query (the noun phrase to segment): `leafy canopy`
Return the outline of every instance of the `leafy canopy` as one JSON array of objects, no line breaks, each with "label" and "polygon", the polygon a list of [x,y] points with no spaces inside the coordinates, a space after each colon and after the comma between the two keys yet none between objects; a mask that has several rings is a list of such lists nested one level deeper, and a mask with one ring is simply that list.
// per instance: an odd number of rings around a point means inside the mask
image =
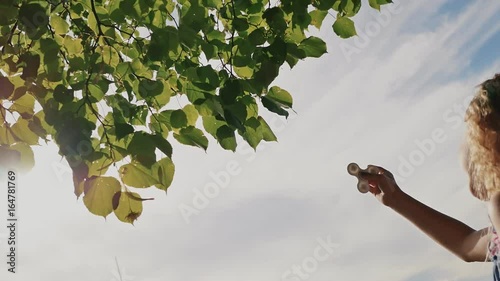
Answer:
[{"label": "leafy canopy", "polygon": [[[143,199],[129,188],[157,188],[165,191],[172,183],[175,171],[171,141],[208,150],[208,134],[216,140],[223,149],[235,151],[237,134],[255,149],[261,141],[276,141],[276,137],[259,113],[263,108],[287,118],[293,104],[292,96],[284,89],[272,84],[285,62],[291,69],[301,60],[309,57],[320,58],[328,49],[322,39],[305,34],[310,26],[320,28],[325,16],[337,14],[332,30],[343,39],[357,34],[351,19],[361,8],[361,0],[283,0],[278,3],[261,0],[190,0],[166,1],[144,0],[91,0],[75,1],[59,0],[37,1],[4,0],[0,5],[0,153],[3,165],[19,165],[27,169],[34,165],[32,146],[39,144],[40,140],[54,141],[73,171],[74,191],[77,197],[83,196],[83,202],[91,213],[105,217],[113,212],[120,221],[132,223],[141,215]],[[170,101],[183,94],[189,102],[185,107],[177,107]],[[119,170],[119,178],[105,176],[111,165]],[[377,9],[389,0],[369,0],[370,7]]]}]

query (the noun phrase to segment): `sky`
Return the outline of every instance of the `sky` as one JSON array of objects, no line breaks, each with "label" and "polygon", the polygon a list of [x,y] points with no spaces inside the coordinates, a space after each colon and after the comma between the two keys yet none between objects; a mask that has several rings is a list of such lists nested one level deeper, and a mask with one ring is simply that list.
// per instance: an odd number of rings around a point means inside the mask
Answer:
[{"label": "sky", "polygon": [[[134,226],[122,223],[112,215],[105,219],[92,215],[73,193],[72,179],[53,144],[34,148],[36,165],[30,172],[18,176],[18,274],[8,273],[5,261],[0,265],[0,280],[142,281],[256,281],[338,280],[443,281],[475,281],[491,279],[492,263],[465,263],[438,245],[398,214],[381,204],[370,194],[360,194],[356,188],[357,180],[346,172],[347,163],[356,162],[363,168],[370,164],[379,165],[393,172],[402,190],[418,200],[477,229],[489,226],[485,204],[473,197],[468,190],[468,179],[459,162],[459,148],[464,132],[463,114],[476,86],[500,71],[500,2],[496,1],[399,1],[376,12],[365,8],[354,18],[359,36],[345,40],[337,37],[331,30],[332,18],[327,17],[320,32],[311,27],[311,35],[319,36],[327,42],[328,53],[321,58],[304,60],[291,70],[284,65],[279,78],[273,83],[293,93],[295,112],[287,119],[263,112],[280,141],[273,143],[263,143],[256,153],[241,141],[236,153],[225,151],[212,139],[207,153],[200,149],[174,144],[175,178],[167,193],[153,188],[139,191],[142,196],[156,199],[144,203],[144,212]],[[5,257],[7,228],[0,229],[1,254]],[[1,194],[0,210],[7,210],[5,194]]]}]

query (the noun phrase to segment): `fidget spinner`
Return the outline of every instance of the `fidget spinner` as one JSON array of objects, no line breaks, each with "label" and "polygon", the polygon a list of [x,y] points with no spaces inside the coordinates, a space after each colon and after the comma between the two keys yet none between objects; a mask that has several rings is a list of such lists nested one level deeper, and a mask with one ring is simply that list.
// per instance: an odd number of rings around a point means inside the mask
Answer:
[{"label": "fidget spinner", "polygon": [[360,178],[360,172],[367,172],[372,174],[376,174],[379,170],[377,168],[372,166],[367,168],[368,169],[361,169],[358,164],[354,163],[350,163],[347,167],[347,170],[349,174],[358,178],[358,182],[357,187],[359,192],[363,193],[367,193],[370,189],[369,185],[367,180]]}]

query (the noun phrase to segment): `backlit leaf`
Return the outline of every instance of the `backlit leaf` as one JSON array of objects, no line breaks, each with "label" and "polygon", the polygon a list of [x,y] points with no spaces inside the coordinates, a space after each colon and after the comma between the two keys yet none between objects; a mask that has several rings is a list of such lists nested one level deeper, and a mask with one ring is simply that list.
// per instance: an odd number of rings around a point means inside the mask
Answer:
[{"label": "backlit leaf", "polygon": [[34,145],[38,144],[39,137],[29,129],[29,122],[26,120],[21,118],[17,120],[17,121],[12,127],[12,132],[16,138],[25,143],[30,145]]},{"label": "backlit leaf", "polygon": [[69,24],[63,19],[60,16],[56,15],[52,15],[50,18],[50,24],[54,29],[55,33],[60,34],[64,34],[68,32],[69,30]]},{"label": "backlit leaf", "polygon": [[133,224],[136,219],[142,214],[143,210],[143,204],[141,200],[137,200],[134,198],[140,198],[140,195],[138,193],[130,192],[117,192],[113,197],[113,211],[117,218],[121,221],[127,223]]},{"label": "backlit leaf", "polygon": [[153,175],[152,170],[145,167],[139,163],[133,161],[132,163],[124,165],[120,167],[119,172],[121,179],[123,183],[129,186],[139,188],[147,188],[159,183],[158,179]]},{"label": "backlit leaf", "polygon": [[202,131],[192,126],[189,126],[189,127],[181,129],[178,133],[174,133],[174,138],[178,140],[181,143],[187,145],[199,147],[205,150],[205,152],[208,147],[208,140],[204,135]]},{"label": "backlit leaf", "polygon": [[338,17],[332,26],[335,33],[342,38],[349,38],[353,36],[357,35],[354,23],[352,20],[346,17]]},{"label": "backlit leaf", "polygon": [[319,58],[320,57],[327,52],[327,50],[326,43],[321,39],[317,37],[312,36],[303,40],[299,45],[299,49],[303,50],[305,52],[306,56],[311,57]]},{"label": "backlit leaf", "polygon": [[83,198],[84,203],[90,212],[96,215],[106,217],[113,211],[112,201],[113,195],[117,192],[121,190],[121,186],[120,182],[116,179],[112,177],[94,177],[85,181],[84,186],[84,192],[85,194]]},{"label": "backlit leaf", "polygon": [[152,169],[153,175],[157,177],[158,182],[155,186],[160,189],[163,190],[167,190],[167,189],[171,184],[172,183],[175,171],[175,167],[174,164],[170,158],[167,157],[162,159],[153,165]]},{"label": "backlit leaf", "polygon": [[292,97],[289,92],[277,86],[272,86],[274,87],[271,87],[266,97],[274,101],[282,106],[287,108],[291,108],[293,103],[293,101]]},{"label": "backlit leaf", "polygon": [[329,13],[326,11],[318,10],[314,10],[309,13],[311,17],[311,24],[315,26],[318,29],[320,29],[323,21],[326,16]]}]

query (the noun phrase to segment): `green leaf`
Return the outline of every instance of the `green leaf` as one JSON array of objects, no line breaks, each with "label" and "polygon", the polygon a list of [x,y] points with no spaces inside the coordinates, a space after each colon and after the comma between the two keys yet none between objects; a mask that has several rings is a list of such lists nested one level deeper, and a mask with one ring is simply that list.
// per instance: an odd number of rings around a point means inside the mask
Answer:
[{"label": "green leaf", "polygon": [[285,19],[285,15],[283,11],[280,7],[273,7],[266,9],[262,16],[263,19],[265,19],[271,29],[272,30],[277,34],[281,34],[286,30],[287,26],[287,24]]},{"label": "green leaf", "polygon": [[326,44],[323,40],[317,37],[312,36],[303,40],[298,47],[299,49],[304,51],[307,57],[313,57],[318,58],[322,56],[323,54],[327,53],[327,49]]},{"label": "green leaf", "polygon": [[380,11],[380,3],[379,5],[377,0],[369,0],[369,5],[373,8],[379,11]]},{"label": "green leaf", "polygon": [[[270,45],[269,46],[262,49],[264,54],[271,60],[276,64],[279,65],[283,64],[285,60],[287,52],[287,46],[283,39],[277,38],[275,38],[274,42]],[[300,38],[301,42],[302,38]]]},{"label": "green leaf", "polygon": [[151,122],[148,125],[148,126],[152,132],[152,133],[157,134],[163,137],[164,138],[168,138],[170,129],[163,123],[156,121],[158,120],[152,119],[151,118]]},{"label": "green leaf", "polygon": [[155,185],[158,188],[162,190],[167,190],[167,189],[171,184],[172,183],[175,171],[175,167],[174,164],[170,158],[167,157],[162,159],[153,165],[152,169],[153,175],[155,175],[158,180],[159,183]]},{"label": "green leaf", "polygon": [[236,98],[244,93],[243,92],[243,91],[240,84],[238,80],[234,79],[231,79],[226,82],[219,92],[219,96],[221,97],[221,101],[225,104],[230,105],[228,104],[233,104],[236,102]]},{"label": "green leaf", "polygon": [[202,89],[208,90],[208,91],[216,89],[220,84],[220,79],[217,72],[209,65],[205,66],[196,68],[196,77],[194,82],[193,80],[193,84]]},{"label": "green leaf", "polygon": [[70,90],[72,89],[67,89],[66,87],[61,84],[58,84],[54,90],[54,98],[57,102],[62,103],[68,103],[74,100],[74,91]]},{"label": "green leaf", "polygon": [[342,38],[349,38],[353,36],[357,35],[354,23],[352,20],[346,17],[338,17],[332,26],[335,33]]},{"label": "green leaf", "polygon": [[175,128],[183,128],[187,126],[188,122],[187,117],[184,111],[182,110],[175,110],[171,113],[170,118],[170,124]]},{"label": "green leaf", "polygon": [[266,41],[265,33],[265,29],[262,27],[260,27],[251,32],[248,36],[248,38],[249,42],[256,46],[264,44]]},{"label": "green leaf", "polygon": [[99,84],[93,84],[93,83],[88,85],[88,89],[93,101],[94,102],[98,102],[104,98],[105,92],[101,87]]},{"label": "green leaf", "polygon": [[29,129],[29,123],[26,119],[19,118],[15,124],[13,125],[11,129],[13,134],[20,140],[30,145],[37,145],[38,143],[39,137]]},{"label": "green leaf", "polygon": [[117,67],[120,62],[119,59],[119,55],[117,51],[113,48],[110,46],[103,46],[101,50],[102,58],[103,62],[109,65],[114,68]]},{"label": "green leaf", "polygon": [[58,64],[59,58],[60,60],[59,53],[61,47],[55,39],[49,38],[43,38],[39,40],[39,41],[41,53],[43,56],[43,60],[45,64],[52,64],[50,63]]},{"label": "green leaf", "polygon": [[143,97],[144,98],[157,96],[163,93],[164,87],[163,83],[161,81],[157,81],[146,79],[141,79],[139,83],[139,95]]},{"label": "green leaf", "polygon": [[1,77],[0,75],[0,99],[7,99],[13,94],[15,86],[11,82],[7,77]]},{"label": "green leaf", "polygon": [[207,59],[212,59],[217,58],[217,46],[214,45],[203,41],[202,43],[201,41],[201,47]]},{"label": "green leaf", "polygon": [[249,25],[245,18],[235,18],[232,23],[235,30],[239,32],[241,32],[247,30],[249,27]]},{"label": "green leaf", "polygon": [[243,137],[254,150],[255,150],[258,145],[262,140],[263,139],[263,135],[262,131],[261,124],[257,118],[253,117],[251,118],[245,122],[245,131],[242,135]]},{"label": "green leaf", "polygon": [[19,62],[24,64],[23,68],[23,72],[21,76],[22,80],[26,80],[29,78],[35,78],[37,77],[40,64],[40,56],[37,54],[28,53],[24,53],[24,54],[20,56],[20,60]]},{"label": "green leaf", "polygon": [[181,143],[187,145],[199,147],[205,150],[206,151],[208,147],[208,140],[204,135],[202,131],[192,126],[189,126],[189,127],[181,129],[178,133],[174,133],[174,138],[180,142]]},{"label": "green leaf", "polygon": [[173,149],[171,145],[167,140],[167,139],[163,137],[160,135],[151,135],[151,138],[155,144],[157,148],[161,151],[166,155],[171,158],[172,156]]},{"label": "green leaf", "polygon": [[288,117],[289,115],[289,113],[275,102],[271,99],[270,99],[266,96],[262,96],[261,99],[263,106],[269,110],[270,111],[282,116]]},{"label": "green leaf", "polygon": [[151,167],[156,161],[155,149],[155,145],[153,141],[150,137],[150,135],[144,132],[135,132],[127,148],[128,152],[133,156],[133,158],[143,165],[147,167]]},{"label": "green leaf", "polygon": [[90,212],[96,215],[106,217],[113,211],[112,201],[113,195],[121,190],[121,186],[120,182],[116,179],[112,177],[95,177],[85,181],[84,188],[84,192],[85,194],[83,198],[84,203]]},{"label": "green leaf", "polygon": [[149,59],[153,61],[160,61],[166,58],[172,59],[173,60],[177,58],[182,49],[179,41],[179,37],[178,30],[172,26],[168,26],[161,29],[155,29],[151,37],[151,43],[146,54]]},{"label": "green leaf", "polygon": [[199,116],[199,114],[195,107],[191,104],[187,104],[182,110],[185,114],[187,119],[187,124],[190,126],[195,126]]},{"label": "green leaf", "polygon": [[49,23],[49,19],[46,13],[46,9],[37,3],[23,3],[19,10],[19,18],[20,28],[25,31],[28,37],[33,40],[37,40],[41,38],[41,36],[47,32],[47,24]]},{"label": "green leaf", "polygon": [[125,123],[115,123],[115,132],[118,140],[119,140],[132,133],[134,133],[134,127],[129,124]]},{"label": "green leaf", "polygon": [[236,141],[234,129],[231,129],[229,126],[225,125],[221,125],[217,130],[215,135],[218,141],[222,148],[233,151],[234,152],[236,151],[237,143]]},{"label": "green leaf", "polygon": [[173,95],[172,89],[170,87],[169,83],[165,81],[161,81],[163,85],[163,90],[161,94],[159,95],[154,97],[154,100],[153,105],[157,111],[158,110],[159,110],[169,103],[172,95]]},{"label": "green leaf", "polygon": [[87,22],[88,26],[96,35],[99,34],[99,29],[97,20],[93,12],[91,12],[88,14],[88,18]]},{"label": "green leaf", "polygon": [[339,5],[338,7],[338,11],[343,11],[347,17],[352,17],[356,15],[360,9],[361,7],[361,0],[342,0]]},{"label": "green leaf", "polygon": [[78,38],[72,38],[71,36],[67,35],[64,37],[63,44],[64,48],[66,48],[68,55],[72,56],[80,54],[83,50],[82,41],[82,39]]},{"label": "green leaf", "polygon": [[263,91],[260,89],[266,88],[274,81],[277,76],[278,76],[279,72],[280,65],[272,61],[264,60],[261,65],[261,66],[254,76],[254,80],[256,84],[256,86],[261,86],[257,88],[257,90],[258,94],[259,93]]},{"label": "green leaf", "polygon": [[217,119],[213,116],[206,116],[202,118],[203,120],[203,125],[206,131],[211,135],[218,141],[222,148],[228,150],[235,151],[237,145],[234,130],[229,127],[226,122]]},{"label": "green leaf", "polygon": [[123,183],[128,186],[139,188],[147,188],[159,183],[159,181],[153,176],[152,169],[145,167],[137,162],[132,162],[132,163],[121,166],[119,170],[120,177]]},{"label": "green leaf", "polygon": [[93,155],[87,164],[88,170],[88,176],[100,176],[104,174],[105,174],[108,169],[114,162],[114,161],[110,156],[109,150],[107,150],[106,153],[98,152],[94,152]]},{"label": "green leaf", "polygon": [[63,19],[59,16],[54,14],[52,14],[50,18],[50,25],[53,27],[56,34],[66,34],[69,30],[69,24]]},{"label": "green leaf", "polygon": [[14,102],[10,108],[11,111],[15,111],[19,113],[24,118],[29,119],[34,114],[35,98],[30,94],[23,94],[21,97],[14,101]]},{"label": "green leaf", "polygon": [[341,0],[319,0],[317,1],[313,1],[313,6],[318,8],[319,10],[323,10],[327,11],[331,9],[335,3],[339,2]]},{"label": "green leaf", "polygon": [[247,66],[243,66],[245,67],[235,67],[233,68],[235,73],[241,78],[250,78],[253,76],[254,72],[254,68]]},{"label": "green leaf", "polygon": [[271,87],[266,97],[272,100],[277,103],[283,107],[287,108],[291,108],[293,103],[293,101],[292,97],[289,92],[277,86],[272,86],[274,87]]},{"label": "green leaf", "polygon": [[[48,139],[46,138],[49,133],[45,128],[47,125],[44,120],[35,115],[36,116],[33,116],[32,120],[29,121],[29,126],[28,124],[29,129],[41,138],[45,140],[46,141],[48,141]],[[39,111],[42,112],[43,114],[43,111]]]},{"label": "green leaf", "polygon": [[213,8],[220,8],[222,5],[222,0],[202,0],[202,2],[203,6]]},{"label": "green leaf", "polygon": [[8,2],[4,4],[5,3],[0,4],[0,25],[3,26],[7,26],[13,23],[17,17],[18,15],[18,8],[12,5],[14,3],[7,3],[10,1],[6,1]]},{"label": "green leaf", "polygon": [[261,125],[262,132],[263,138],[266,141],[277,141],[277,137],[276,136],[270,127],[264,119],[260,116],[259,115],[258,119]]},{"label": "green leaf", "polygon": [[315,26],[318,30],[321,28],[322,23],[324,19],[328,13],[328,11],[320,10],[314,10],[309,13],[311,17],[311,24]]},{"label": "green leaf", "polygon": [[133,224],[142,213],[143,211],[143,204],[140,196],[138,193],[130,192],[122,192],[120,191],[115,193],[112,199],[114,213],[119,220],[123,222]]}]

